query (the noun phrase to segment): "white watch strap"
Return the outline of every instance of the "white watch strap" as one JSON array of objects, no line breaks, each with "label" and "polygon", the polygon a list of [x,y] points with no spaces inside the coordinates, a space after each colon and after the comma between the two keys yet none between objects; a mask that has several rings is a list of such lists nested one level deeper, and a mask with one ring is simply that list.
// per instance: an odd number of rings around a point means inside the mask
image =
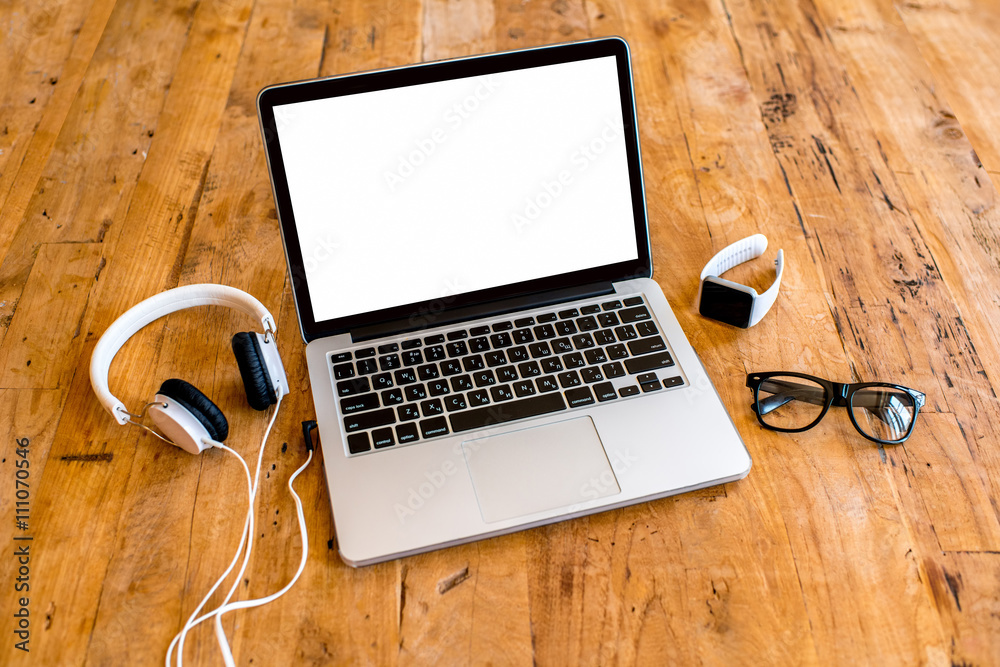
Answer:
[{"label": "white watch strap", "polygon": [[276,332],[276,326],[271,314],[256,298],[238,289],[229,286],[210,284],[195,284],[166,291],[141,302],[124,313],[109,327],[98,342],[92,355],[90,367],[90,379],[95,393],[106,410],[122,425],[128,423],[130,416],[123,403],[110,392],[108,378],[111,363],[122,346],[138,331],[155,320],[177,311],[197,306],[212,305],[228,306],[260,320],[265,331]]},{"label": "white watch strap", "polygon": [[702,281],[709,276],[719,276],[738,265],[762,255],[766,250],[768,242],[764,234],[756,234],[734,243],[722,249],[705,265],[700,277]]},{"label": "white watch strap", "polygon": [[750,326],[754,326],[763,318],[773,305],[776,299],[778,294],[784,266],[783,257],[783,250],[779,250],[775,262],[775,266],[776,276],[775,280],[769,288],[755,299],[751,316]]}]

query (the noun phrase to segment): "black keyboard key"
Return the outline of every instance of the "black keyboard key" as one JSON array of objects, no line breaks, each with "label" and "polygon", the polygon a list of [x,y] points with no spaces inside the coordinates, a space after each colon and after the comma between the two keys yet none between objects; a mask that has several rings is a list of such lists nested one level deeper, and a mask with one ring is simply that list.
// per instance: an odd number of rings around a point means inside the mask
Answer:
[{"label": "black keyboard key", "polygon": [[560,354],[573,351],[573,347],[569,338],[560,338],[551,342],[551,346],[554,353]]},{"label": "black keyboard key", "polygon": [[408,401],[417,401],[425,399],[427,397],[425,385],[421,384],[411,385],[404,388],[404,392],[405,396]]},{"label": "black keyboard key", "polygon": [[617,362],[603,364],[602,369],[605,376],[610,379],[623,376],[626,374],[624,368],[621,363]]},{"label": "black keyboard key", "polygon": [[564,310],[558,313],[559,318],[565,320],[563,319],[574,318],[579,315],[577,309],[570,309]]},{"label": "black keyboard key", "polygon": [[490,327],[485,325],[481,326],[472,327],[469,331],[471,336],[487,336],[490,332]]},{"label": "black keyboard key", "polygon": [[514,344],[509,334],[505,332],[493,334],[490,339],[494,349],[498,349],[508,347]]},{"label": "black keyboard key", "polygon": [[618,341],[610,329],[602,329],[593,333],[594,341],[599,345],[609,345]]},{"label": "black keyboard key", "polygon": [[588,333],[584,333],[573,336],[572,339],[574,345],[577,350],[592,348],[595,344],[592,336]]},{"label": "black keyboard key", "polygon": [[462,360],[462,364],[466,372],[471,372],[484,369],[485,365],[482,355],[476,355],[472,355],[467,357]]},{"label": "black keyboard key", "polygon": [[637,296],[638,297],[631,297],[624,300],[624,306],[636,306],[642,304],[643,302],[642,298]]},{"label": "black keyboard key", "polygon": [[445,354],[443,346],[437,345],[425,349],[425,354],[426,360],[430,362],[437,361],[445,358]]},{"label": "black keyboard key", "polygon": [[529,352],[532,358],[535,359],[546,357],[551,355],[551,350],[548,343],[542,342],[534,343],[528,346]]},{"label": "black keyboard key", "polygon": [[543,370],[546,373],[557,373],[565,369],[564,368],[559,357],[552,357],[544,359],[540,362]]},{"label": "black keyboard key", "polygon": [[552,376],[546,376],[536,380],[536,385],[539,391],[543,393],[558,390],[559,388],[555,378]]},{"label": "black keyboard key", "polygon": [[493,371],[489,370],[483,370],[473,374],[473,378],[476,386],[480,388],[495,384],[496,380]]},{"label": "black keyboard key", "polygon": [[402,342],[401,346],[403,351],[421,347],[421,339],[410,339]]},{"label": "black keyboard key", "polygon": [[576,324],[581,332],[592,331],[599,328],[597,320],[592,316],[588,316],[586,317],[582,317],[576,320]]},{"label": "black keyboard key", "polygon": [[618,396],[613,386],[610,382],[604,382],[593,386],[593,390],[599,402],[604,402],[610,400],[616,399]]},{"label": "black keyboard key", "polygon": [[533,328],[535,337],[539,340],[545,340],[556,337],[556,333],[554,327],[550,324],[543,324]]},{"label": "black keyboard key", "polygon": [[474,353],[480,353],[490,351],[490,345],[488,339],[484,336],[481,337],[474,338],[469,341],[469,348]]},{"label": "black keyboard key", "polygon": [[629,359],[624,362],[627,369],[630,374],[635,374],[647,371],[674,365],[674,363],[668,351],[660,352]]},{"label": "black keyboard key", "polygon": [[492,325],[492,331],[495,332],[508,331],[513,328],[513,324],[507,320],[503,322],[499,322]]},{"label": "black keyboard key", "polygon": [[600,364],[606,362],[607,358],[603,349],[599,348],[592,349],[585,352],[585,356],[589,364],[594,365]]},{"label": "black keyboard key", "polygon": [[468,354],[468,348],[465,341],[455,341],[447,344],[447,348],[448,356],[452,358],[464,356]]},{"label": "black keyboard key", "polygon": [[567,336],[577,333],[577,329],[576,326],[572,320],[566,320],[555,323],[554,327],[558,335]]},{"label": "black keyboard key", "polygon": [[383,373],[372,376],[372,388],[375,390],[387,389],[393,387],[393,380],[390,373]]},{"label": "black keyboard key", "polygon": [[534,385],[531,380],[521,380],[513,384],[513,389],[515,394],[518,398],[522,398],[526,396],[534,395],[536,392]]},{"label": "black keyboard key", "polygon": [[640,384],[657,380],[657,376],[656,373],[648,372],[650,373],[643,373],[638,375],[636,379]]},{"label": "black keyboard key", "polygon": [[449,433],[447,421],[444,417],[437,417],[439,418],[427,419],[420,422],[420,426],[421,434],[425,439],[444,435]]},{"label": "black keyboard key", "polygon": [[527,317],[514,320],[514,326],[518,328],[528,327],[534,325],[535,321],[533,317]]},{"label": "black keyboard key", "polygon": [[595,402],[593,395],[588,387],[579,387],[581,388],[571,389],[565,392],[567,402],[570,408],[580,407],[592,404]]},{"label": "black keyboard key", "polygon": [[545,323],[552,322],[556,320],[556,313],[546,313],[537,316],[535,320],[539,323]]},{"label": "black keyboard key", "polygon": [[438,399],[433,399],[422,402],[420,405],[422,414],[426,417],[443,414],[444,410],[441,401]]},{"label": "black keyboard key", "polygon": [[441,373],[445,376],[456,375],[462,373],[463,371],[461,363],[457,360],[449,360],[441,363]]},{"label": "black keyboard key", "polygon": [[350,415],[344,417],[345,430],[349,432],[368,429],[395,423],[395,411],[391,408],[385,408],[380,410],[364,412]]},{"label": "black keyboard key", "polygon": [[368,378],[362,377],[360,378],[350,379],[341,381],[336,384],[337,395],[341,397],[365,393],[371,390]]},{"label": "black keyboard key", "polygon": [[437,378],[439,374],[437,366],[433,364],[427,364],[418,368],[418,375],[420,380],[424,381]]},{"label": "black keyboard key", "polygon": [[518,329],[512,332],[512,337],[515,342],[519,344],[527,344],[535,341],[530,329],[525,328],[523,329]]},{"label": "black keyboard key", "polygon": [[457,341],[468,337],[468,332],[464,330],[460,330],[458,331],[452,331],[447,334],[447,341]]},{"label": "black keyboard key", "polygon": [[518,372],[522,378],[527,378],[541,375],[541,371],[538,362],[532,361],[525,362],[518,365]]},{"label": "black keyboard key", "polygon": [[340,380],[354,377],[355,373],[353,364],[349,363],[344,363],[333,367],[333,370],[335,379]]},{"label": "black keyboard key", "polygon": [[450,383],[453,391],[458,392],[463,392],[475,388],[470,375],[460,375],[451,379]]},{"label": "black keyboard key", "polygon": [[573,369],[580,368],[586,365],[586,363],[581,353],[573,353],[562,356],[562,362],[566,369]]},{"label": "black keyboard key", "polygon": [[410,350],[403,352],[402,356],[403,364],[408,367],[423,364],[423,356],[420,350],[416,349],[417,350]]},{"label": "black keyboard key", "polygon": [[336,364],[352,360],[352,352],[343,352],[341,353],[336,353],[331,355],[330,360],[331,364]]},{"label": "black keyboard key", "polygon": [[374,347],[360,349],[355,351],[355,358],[360,359],[370,357],[374,357],[376,353]]},{"label": "black keyboard key", "polygon": [[591,305],[584,306],[580,308],[581,314],[586,315],[591,315],[600,312],[601,308],[598,304],[593,304]]},{"label": "black keyboard key", "polygon": [[517,380],[519,376],[518,376],[517,372],[513,366],[505,366],[496,370],[498,381],[501,382],[511,382]]},{"label": "black keyboard key", "polygon": [[444,335],[439,334],[425,337],[423,341],[425,345],[434,345],[442,343],[445,341]]},{"label": "black keyboard key", "polygon": [[490,389],[490,392],[495,402],[501,402],[511,400],[514,398],[510,385],[505,384]]},{"label": "black keyboard key", "polygon": [[343,414],[349,414],[373,409],[381,407],[378,396],[375,392],[354,396],[350,396],[341,400],[341,410]]},{"label": "black keyboard key", "polygon": [[519,419],[532,417],[559,411],[567,409],[565,403],[560,393],[548,393],[511,402],[461,412],[451,416],[452,428],[457,432],[461,432],[486,427]]},{"label": "black keyboard key", "polygon": [[397,385],[403,385],[412,383],[417,381],[416,373],[414,369],[408,369],[395,370],[394,377]]},{"label": "black keyboard key", "polygon": [[613,301],[602,303],[602,307],[604,311],[618,309],[622,307],[622,303],[617,300]]},{"label": "black keyboard key", "polygon": [[633,385],[631,386],[622,387],[619,391],[619,395],[622,397],[628,397],[633,396],[639,394],[639,388]]},{"label": "black keyboard key", "polygon": [[651,317],[649,312],[645,306],[639,306],[639,307],[624,309],[626,310],[619,311],[619,317],[623,323],[628,323],[637,322],[643,320],[647,320]]},{"label": "black keyboard key", "polygon": [[629,356],[628,350],[624,344],[609,345],[605,350],[608,357],[613,360],[623,359]]},{"label": "black keyboard key", "polygon": [[648,382],[640,383],[641,390],[645,393],[655,391],[661,389],[662,385],[658,379],[654,378],[652,381]]},{"label": "black keyboard key", "polygon": [[581,384],[580,377],[576,371],[566,371],[558,375],[558,379],[563,389],[577,386]]},{"label": "black keyboard key", "polygon": [[348,448],[351,454],[358,454],[370,450],[371,448],[369,437],[367,433],[361,432],[363,433],[355,433],[347,436],[347,440]]},{"label": "black keyboard key", "polygon": [[363,359],[356,362],[357,370],[359,375],[364,375],[374,373],[378,370],[376,359]]},{"label": "black keyboard key", "polygon": [[649,353],[661,351],[666,349],[666,345],[661,337],[657,336],[637,340],[628,343],[629,350],[633,356],[638,356]]},{"label": "black keyboard key", "polygon": [[472,391],[467,394],[468,404],[473,407],[478,406],[486,405],[490,403],[488,391],[484,389],[481,389]]},{"label": "black keyboard key", "polygon": [[658,331],[655,325],[652,321],[639,322],[635,325],[638,332],[641,337],[651,336],[657,334]]},{"label": "black keyboard key", "polygon": [[664,388],[670,388],[679,386],[683,385],[683,379],[679,376],[675,376],[670,378],[664,379],[662,382]]},{"label": "black keyboard key", "polygon": [[387,406],[403,404],[403,394],[401,389],[392,389],[381,392],[381,395],[383,404]]},{"label": "black keyboard key", "polygon": [[397,425],[395,428],[397,440],[399,444],[407,444],[417,440],[419,436],[418,434],[417,425],[410,423]]},{"label": "black keyboard key", "polygon": [[614,328],[614,330],[618,340],[625,341],[634,339],[639,337],[637,333],[632,325],[625,325]]},{"label": "black keyboard key", "polygon": [[511,363],[517,363],[529,360],[529,354],[527,350],[524,346],[510,348],[507,352],[508,357]]},{"label": "black keyboard key", "polygon": [[589,367],[584,369],[580,373],[585,383],[590,384],[604,380],[604,378],[599,368],[595,367]]},{"label": "black keyboard key", "polygon": [[378,346],[378,354],[383,355],[398,351],[399,347],[397,343],[389,343]]},{"label": "black keyboard key", "polygon": [[412,404],[409,404],[398,407],[397,411],[400,421],[411,421],[417,419],[420,415],[417,406]]},{"label": "black keyboard key", "polygon": [[597,317],[600,324],[600,326],[606,328],[615,326],[621,324],[618,318],[614,312],[610,312],[606,313],[603,313]]},{"label": "black keyboard key", "polygon": [[375,449],[379,449],[391,446],[395,444],[394,433],[392,428],[381,428],[373,431],[371,435]]},{"label": "black keyboard key", "polygon": [[444,399],[445,405],[448,411],[451,412],[464,409],[467,407],[464,396],[460,394],[456,394]]},{"label": "black keyboard key", "polygon": [[440,380],[434,380],[427,383],[427,390],[431,398],[449,393],[449,387],[447,381],[442,379]]},{"label": "black keyboard key", "polygon": [[485,354],[484,357],[487,365],[491,368],[503,365],[508,363],[505,353],[502,351],[495,351]]}]

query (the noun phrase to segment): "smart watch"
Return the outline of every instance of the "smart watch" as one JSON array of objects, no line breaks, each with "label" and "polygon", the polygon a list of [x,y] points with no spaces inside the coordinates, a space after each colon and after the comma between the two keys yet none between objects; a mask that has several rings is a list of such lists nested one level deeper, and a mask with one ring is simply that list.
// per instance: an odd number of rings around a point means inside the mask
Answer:
[{"label": "smart watch", "polygon": [[762,234],[756,234],[731,244],[717,253],[706,265],[701,274],[697,304],[701,315],[724,323],[743,328],[748,328],[758,323],[770,309],[777,297],[783,270],[783,251],[779,249],[775,261],[776,277],[772,285],[762,294],[758,294],[753,288],[718,277],[738,265],[762,255],[767,247],[767,238]]}]

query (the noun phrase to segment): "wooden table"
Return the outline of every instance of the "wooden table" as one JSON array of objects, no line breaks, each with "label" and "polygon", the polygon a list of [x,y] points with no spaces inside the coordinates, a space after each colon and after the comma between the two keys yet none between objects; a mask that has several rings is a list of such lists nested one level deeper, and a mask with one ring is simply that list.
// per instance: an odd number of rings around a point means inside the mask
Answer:
[{"label": "wooden table", "polygon": [[[308,567],[293,591],[270,607],[228,615],[226,625],[239,664],[577,664],[1000,664],[1000,352],[1000,219],[994,182],[1000,172],[1000,4],[995,0],[679,0],[659,2],[554,1],[172,0],[5,0],[0,7],[0,221],[0,430],[2,437],[0,664],[160,664],[170,639],[231,558],[242,525],[243,473],[222,451],[193,458],[135,427],[118,427],[100,407],[89,386],[88,362],[97,339],[116,316],[143,298],[177,285],[218,281],[255,293],[279,318],[280,346],[293,388],[267,448],[253,558],[239,596],[263,596],[287,582],[300,558],[294,509],[284,483],[304,459],[299,423],[314,413],[255,113],[255,94],[268,83],[612,34],[631,42],[656,275],[755,459],[749,478],[725,486],[367,568],[351,570],[338,558],[321,464],[299,478],[310,531]],[[186,378],[214,398],[231,420],[231,444],[252,459],[267,421],[246,406],[227,338],[254,323],[229,311],[207,307],[162,319],[129,342],[112,369],[111,388],[130,405],[142,404],[168,376]],[[757,427],[743,379],[750,370],[801,370],[840,381],[891,380],[927,393],[914,435],[904,446],[880,447],[858,436],[841,410],[805,434],[778,434]],[[741,331],[703,319],[692,308],[700,267],[721,246],[758,230],[786,253],[787,267],[777,307],[758,327]],[[188,663],[222,664],[208,628],[191,634]],[[20,597],[27,597],[29,654],[16,649]],[[756,264],[734,270],[734,279],[766,286],[770,276]],[[15,501],[27,487],[27,522],[18,527]],[[31,591],[14,593],[20,576]]]}]

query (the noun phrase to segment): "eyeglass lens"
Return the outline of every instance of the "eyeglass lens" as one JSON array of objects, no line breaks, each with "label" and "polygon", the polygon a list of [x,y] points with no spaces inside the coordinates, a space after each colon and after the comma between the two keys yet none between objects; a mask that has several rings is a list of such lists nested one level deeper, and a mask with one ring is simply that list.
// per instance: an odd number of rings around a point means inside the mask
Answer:
[{"label": "eyeglass lens", "polygon": [[871,387],[860,389],[853,394],[850,407],[855,421],[859,428],[871,437],[890,442],[902,440],[906,437],[912,424],[916,410],[913,397],[909,393],[890,387]]},{"label": "eyeglass lens", "polygon": [[758,413],[764,423],[771,427],[782,429],[798,429],[807,427],[819,417],[827,401],[827,392],[823,386],[811,380],[792,376],[773,376],[761,382],[758,392]]}]

